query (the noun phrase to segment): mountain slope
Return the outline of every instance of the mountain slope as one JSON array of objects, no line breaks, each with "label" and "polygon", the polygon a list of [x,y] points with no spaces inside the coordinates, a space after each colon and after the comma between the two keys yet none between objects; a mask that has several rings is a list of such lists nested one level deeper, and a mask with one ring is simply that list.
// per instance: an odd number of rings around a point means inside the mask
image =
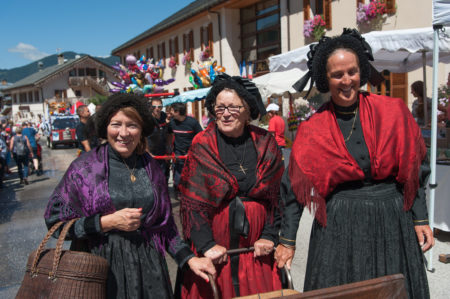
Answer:
[{"label": "mountain slope", "polygon": [[[57,65],[57,54],[54,54],[28,64],[24,66],[10,69],[0,69],[0,80],[4,79],[8,82],[13,83],[18,81],[38,71],[38,63],[41,62],[43,63],[43,69],[53,65]],[[115,56],[110,56],[105,58],[97,57],[92,56],[96,59],[108,65],[112,65],[119,61],[119,57]],[[87,54],[81,54],[69,51],[62,53],[65,59],[74,59],[76,55],[83,56]]]}]

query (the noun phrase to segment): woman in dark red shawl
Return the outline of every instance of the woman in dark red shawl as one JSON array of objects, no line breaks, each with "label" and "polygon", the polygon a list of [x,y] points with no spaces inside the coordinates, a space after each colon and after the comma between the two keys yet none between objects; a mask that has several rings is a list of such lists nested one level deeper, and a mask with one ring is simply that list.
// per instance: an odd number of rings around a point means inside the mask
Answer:
[{"label": "woman in dark red shawl", "polygon": [[316,45],[311,47],[308,65],[311,71],[299,83],[299,89],[303,89],[311,74],[318,90],[324,93],[330,91],[331,101],[326,103],[311,118],[300,125],[292,150],[289,166],[282,179],[281,197],[284,203],[283,224],[280,235],[280,244],[275,255],[281,268],[286,261],[289,266],[295,251],[295,237],[302,211],[305,206],[315,211],[315,219],[311,233],[304,287],[305,291],[360,281],[401,272],[405,277],[405,286],[410,298],[428,298],[429,292],[422,251],[428,250],[435,243],[428,223],[424,187],[430,170],[426,162],[426,148],[419,128],[402,100],[359,91],[360,87],[370,80],[371,67],[368,59],[373,60],[370,47],[356,30],[345,29],[343,35],[332,38],[324,38]]},{"label": "woman in dark red shawl", "polygon": [[[252,83],[239,77],[220,76],[216,80],[206,99],[206,107],[217,119],[194,138],[182,175],[180,184],[181,200],[181,211],[185,238],[190,241],[194,250],[198,255],[209,257],[216,263],[217,277],[216,281],[221,298],[230,298],[281,289],[281,282],[273,257],[273,250],[278,241],[279,218],[277,210],[279,195],[280,180],[284,169],[280,152],[273,136],[265,130],[249,125],[250,118],[255,119],[266,112],[259,93]],[[213,298],[211,287],[188,271],[180,274],[182,281],[181,298]],[[227,257],[226,250],[234,248],[245,248],[255,246],[255,251]]]}]

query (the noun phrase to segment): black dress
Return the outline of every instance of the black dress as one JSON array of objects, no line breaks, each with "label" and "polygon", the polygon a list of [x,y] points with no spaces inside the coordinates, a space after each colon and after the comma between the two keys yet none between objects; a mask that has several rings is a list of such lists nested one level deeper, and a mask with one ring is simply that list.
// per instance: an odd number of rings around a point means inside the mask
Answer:
[{"label": "black dress", "polygon": [[[429,292],[422,252],[418,243],[413,224],[428,224],[424,187],[429,170],[426,163],[422,164],[420,181],[421,185],[412,209],[406,213],[403,209],[403,196],[401,188],[392,177],[379,182],[370,178],[370,157],[364,138],[359,117],[349,112],[355,110],[357,103],[351,107],[335,107],[337,120],[346,143],[347,148],[367,177],[362,181],[348,182],[339,186],[326,198],[327,206],[327,227],[322,227],[315,219],[312,227],[304,286],[304,291],[340,285],[398,273],[405,274],[406,288],[410,298],[429,298]],[[285,205],[280,242],[289,245],[294,245],[296,232],[303,208],[297,201],[291,187],[287,170],[283,176],[281,195]]]},{"label": "black dress", "polygon": [[[113,230],[106,233],[101,232],[100,223],[100,214],[92,216],[81,218],[75,222],[74,229],[70,232],[73,239],[80,240],[91,238],[105,237],[106,241],[101,245],[90,249],[91,253],[104,257],[109,262],[109,270],[107,282],[106,298],[174,298],[165,257],[155,247],[151,240],[149,245],[139,231],[129,232]],[[108,145],[109,167],[109,174],[108,183],[110,196],[116,210],[127,208],[142,208],[143,217],[152,209],[154,202],[154,196],[149,177],[146,171],[141,157],[135,154],[124,160]],[[183,267],[189,258],[195,256],[184,241],[178,236],[172,246],[167,246],[166,250],[175,260],[179,266]],[[130,169],[136,168],[134,174],[137,179],[133,184],[130,179],[130,173],[124,163],[125,161]],[[56,206],[51,217],[58,217],[58,210]]]}]

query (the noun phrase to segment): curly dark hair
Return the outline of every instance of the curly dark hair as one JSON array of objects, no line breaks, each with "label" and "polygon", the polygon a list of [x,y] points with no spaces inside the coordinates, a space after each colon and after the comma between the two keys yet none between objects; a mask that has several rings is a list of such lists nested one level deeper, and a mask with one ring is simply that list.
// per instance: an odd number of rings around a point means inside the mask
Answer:
[{"label": "curly dark hair", "polygon": [[205,106],[210,113],[215,116],[214,106],[216,102],[216,99],[219,93],[225,89],[234,90],[239,97],[249,106],[250,114],[251,118],[255,119],[267,113],[262,102],[261,96],[258,90],[254,84],[250,81],[237,76],[231,77],[225,74],[222,74],[215,80],[211,88],[206,97]]},{"label": "curly dark hair", "polygon": [[138,112],[142,119],[142,135],[145,137],[149,136],[153,131],[155,126],[155,121],[151,113],[148,102],[142,95],[124,93],[119,93],[108,97],[107,101],[103,103],[100,110],[95,115],[95,123],[97,135],[100,138],[107,139],[107,127],[113,115],[120,110],[127,107],[132,107]]},{"label": "curly dark hair", "polygon": [[368,58],[365,50],[360,40],[348,34],[344,34],[342,35],[325,39],[317,45],[312,64],[312,78],[315,82],[317,88],[320,92],[325,93],[329,91],[329,88],[327,76],[327,65],[328,59],[337,49],[344,49],[354,53],[357,57],[360,69],[360,86],[362,86],[368,82],[371,70]]}]

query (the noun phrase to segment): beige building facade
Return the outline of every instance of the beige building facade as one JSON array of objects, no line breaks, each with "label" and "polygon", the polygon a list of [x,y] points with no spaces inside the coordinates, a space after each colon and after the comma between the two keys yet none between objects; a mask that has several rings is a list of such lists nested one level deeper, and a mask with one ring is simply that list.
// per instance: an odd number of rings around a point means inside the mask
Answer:
[{"label": "beige building facade", "polygon": [[[343,28],[356,28],[364,33],[376,30],[394,30],[427,27],[432,27],[432,0],[384,0],[388,11],[378,22],[373,22],[367,25],[358,25],[356,15],[358,4],[370,1],[368,0],[213,0],[209,1],[195,1],[145,32],[112,50],[112,54],[120,57],[123,64],[127,54],[133,54],[138,57],[143,56],[157,60],[163,59],[165,64],[164,79],[175,78],[175,82],[167,86],[167,91],[177,90],[181,92],[192,88],[189,78],[190,71],[182,62],[183,56],[191,50],[194,61],[193,66],[194,70],[201,52],[207,45],[212,49],[212,53],[218,64],[226,68],[226,72],[231,75],[240,75],[239,64],[252,62],[254,75],[259,76],[268,73],[268,57],[287,52],[315,41],[303,35],[304,22],[318,14],[322,15],[326,22],[326,36],[340,35]],[[367,86],[373,92],[390,95],[394,87],[396,96],[401,95],[410,107],[414,99],[410,92],[410,86],[414,81],[423,79],[423,70],[419,69],[409,73],[399,74],[383,73],[386,79],[384,86]],[[200,119],[205,112],[201,102],[188,103],[188,112]],[[444,64],[439,64],[439,84],[446,83],[450,67]],[[283,115],[287,114],[292,97],[288,95],[276,99],[283,107]],[[432,67],[426,67],[427,95],[431,98],[432,74]],[[171,55],[177,59],[179,65],[174,69],[167,67]]]}]

